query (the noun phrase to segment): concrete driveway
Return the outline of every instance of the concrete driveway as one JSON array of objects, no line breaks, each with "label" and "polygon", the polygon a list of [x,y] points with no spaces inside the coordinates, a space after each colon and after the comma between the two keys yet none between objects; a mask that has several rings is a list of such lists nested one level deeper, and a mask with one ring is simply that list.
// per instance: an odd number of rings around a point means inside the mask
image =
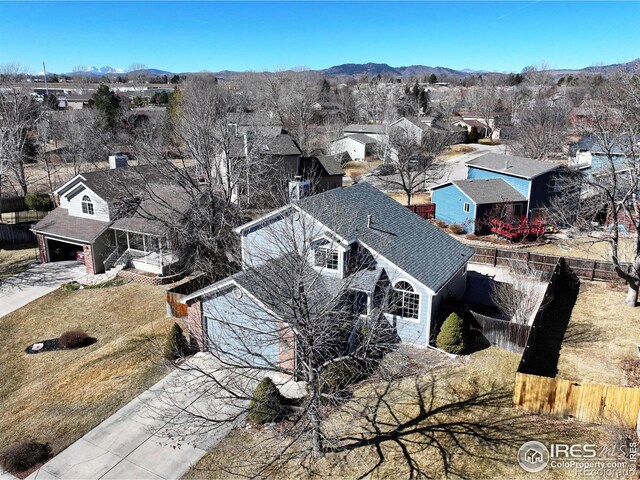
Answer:
[{"label": "concrete driveway", "polygon": [[210,449],[218,443],[234,427],[234,423],[223,423],[197,422],[196,415],[221,418],[240,412],[245,403],[207,393],[213,384],[202,372],[214,372],[214,359],[208,354],[196,354],[188,363],[197,369],[177,369],[96,427],[29,476],[29,479],[178,479]]},{"label": "concrete driveway", "polygon": [[74,261],[62,261],[35,265],[23,272],[0,281],[0,318],[5,315],[58,288],[63,283],[75,280],[86,274],[85,266]]}]

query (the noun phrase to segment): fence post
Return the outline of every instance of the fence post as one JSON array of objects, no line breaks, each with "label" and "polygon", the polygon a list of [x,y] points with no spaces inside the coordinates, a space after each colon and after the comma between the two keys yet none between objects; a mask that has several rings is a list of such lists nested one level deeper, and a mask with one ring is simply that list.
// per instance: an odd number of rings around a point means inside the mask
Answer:
[{"label": "fence post", "polygon": [[528,250],[527,255],[526,264],[528,270],[530,267],[530,262],[531,252],[529,251]]},{"label": "fence post", "polygon": [[494,248],[494,258],[493,265],[494,267],[497,266],[498,248]]},{"label": "fence post", "polygon": [[593,281],[595,277],[596,268],[597,264],[597,260],[594,260],[592,268],[591,281]]}]

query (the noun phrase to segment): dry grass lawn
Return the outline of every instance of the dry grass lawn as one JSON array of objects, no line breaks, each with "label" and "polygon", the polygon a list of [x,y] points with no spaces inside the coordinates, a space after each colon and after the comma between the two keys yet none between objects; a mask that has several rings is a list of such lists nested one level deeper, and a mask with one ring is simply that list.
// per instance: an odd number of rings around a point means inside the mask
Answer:
[{"label": "dry grass lawn", "polygon": [[449,147],[442,153],[438,157],[438,159],[443,160],[447,160],[457,156],[465,154],[470,153],[476,150],[476,148],[472,146],[463,144],[459,144],[457,145],[453,145]]},{"label": "dry grass lawn", "polygon": [[346,163],[342,166],[346,176],[351,177],[355,181],[362,175],[370,172],[382,164],[382,161],[378,160],[374,160],[370,161],[354,161]]},{"label": "dry grass lawn", "polygon": [[[532,477],[520,468],[516,460],[517,449],[527,440],[535,439],[545,442],[577,443],[586,441],[595,443],[609,439],[609,432],[603,427],[523,413],[512,406],[511,399],[515,372],[519,358],[514,354],[491,348],[471,355],[466,365],[445,368],[434,372],[435,382],[428,373],[428,365],[421,376],[407,378],[394,388],[387,399],[398,419],[391,419],[386,413],[380,419],[395,425],[417,415],[420,409],[415,401],[416,384],[425,389],[427,401],[433,398],[435,408],[450,404],[476,392],[502,393],[501,398],[490,404],[457,410],[455,415],[440,412],[418,424],[426,426],[442,425],[446,422],[470,421],[483,425],[500,426],[499,441],[483,442],[476,438],[461,437],[461,443],[457,444],[443,432],[435,434],[437,439],[451,456],[451,469],[449,475],[445,474],[438,450],[432,445],[427,445],[419,434],[413,434],[407,446],[411,458],[432,478],[445,478],[455,476],[462,478],[496,478],[523,479]],[[273,439],[268,430],[240,429],[234,431],[189,471],[184,478],[208,479],[221,478],[246,478],[257,471],[257,462],[274,454],[275,446],[284,439]],[[346,453],[329,453],[308,471],[302,468],[299,461],[279,462],[260,474],[260,478],[299,478],[303,477],[353,479],[359,477],[376,464],[378,457],[373,446],[364,446]],[[387,441],[382,448],[386,460],[370,478],[409,479],[406,461],[396,444]],[[574,478],[576,472],[548,469],[534,477],[543,479]],[[342,428],[357,435],[358,421],[345,422],[338,410],[329,421],[334,427],[342,422]],[[368,392],[373,388],[373,384],[365,383],[355,390],[352,402],[371,402]],[[472,453],[464,453],[463,448]]]},{"label": "dry grass lawn", "polygon": [[[117,287],[72,291],[57,290],[0,319],[0,379],[0,449],[11,443],[31,438],[51,443],[55,454],[60,451],[161,378],[168,371],[162,361],[161,345],[171,323],[165,316],[164,292],[162,288],[130,283]],[[91,346],[76,350],[48,352],[28,356],[24,351],[26,347],[37,341],[56,338],[65,331],[80,328],[98,340]]]},{"label": "dry grass lawn", "polygon": [[[412,205],[420,205],[427,204],[431,202],[431,194],[428,192],[422,192],[412,195]],[[407,198],[405,192],[385,192],[388,196],[395,200],[403,205],[407,205]]]},{"label": "dry grass lawn", "polygon": [[23,271],[33,264],[37,262],[37,256],[38,252],[37,247],[29,245],[7,245],[8,248],[0,248],[0,280],[7,277],[14,275]]},{"label": "dry grass lawn", "polygon": [[579,294],[565,335],[560,354],[558,369],[558,376],[569,380],[620,385],[627,385],[620,363],[625,357],[637,358],[636,345],[640,344],[640,308],[627,307],[624,303],[626,288],[622,285],[614,285],[597,282],[582,281]]},{"label": "dry grass lawn", "polygon": [[[587,237],[579,237],[581,238],[557,239],[553,239],[551,243],[540,245],[535,245],[526,249],[533,252],[550,255],[571,257],[584,258],[595,260],[611,261],[611,252],[609,244],[606,239]],[[620,245],[620,257],[623,262],[630,260],[633,246],[631,239],[622,238]]]}]

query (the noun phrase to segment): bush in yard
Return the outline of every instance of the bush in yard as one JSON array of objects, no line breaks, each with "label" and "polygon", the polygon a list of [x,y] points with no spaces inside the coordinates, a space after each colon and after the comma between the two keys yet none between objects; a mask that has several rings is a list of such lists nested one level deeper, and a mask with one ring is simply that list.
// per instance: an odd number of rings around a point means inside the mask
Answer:
[{"label": "bush in yard", "polygon": [[167,360],[175,360],[187,356],[190,352],[190,348],[182,329],[177,323],[174,323],[168,335],[164,349],[164,355]]},{"label": "bush in yard", "polygon": [[250,403],[249,410],[249,418],[253,423],[262,424],[277,421],[287,414],[287,407],[284,405],[283,398],[276,386],[269,377],[265,377],[258,385],[254,391],[253,398]]},{"label": "bush in yard", "polygon": [[322,372],[320,376],[320,384],[321,392],[325,394],[332,394],[345,389],[350,385],[364,378],[365,375],[362,367],[354,362],[344,360],[330,363]]},{"label": "bush in yard", "polygon": [[437,219],[433,222],[440,228],[445,228],[447,227],[447,223],[445,221],[438,219]]},{"label": "bush in yard", "polygon": [[49,444],[45,444],[32,441],[28,441],[11,445],[0,452],[0,466],[6,471],[12,474],[18,474],[26,471],[38,464],[46,461],[51,458],[52,454]]},{"label": "bush in yard", "polygon": [[440,349],[453,354],[462,354],[466,352],[467,348],[467,336],[463,319],[453,312],[445,320],[436,339],[436,346]]},{"label": "bush in yard", "polygon": [[71,330],[63,333],[59,338],[59,342],[63,347],[71,349],[83,347],[89,345],[94,342],[94,339],[81,330]]},{"label": "bush in yard", "polygon": [[29,192],[25,197],[25,203],[30,210],[45,211],[49,211],[52,207],[52,203],[50,198],[47,194],[39,192]]},{"label": "bush in yard", "polygon": [[450,224],[448,228],[451,233],[456,234],[461,234],[465,232],[465,230],[463,226],[459,224],[455,223],[451,224]]}]

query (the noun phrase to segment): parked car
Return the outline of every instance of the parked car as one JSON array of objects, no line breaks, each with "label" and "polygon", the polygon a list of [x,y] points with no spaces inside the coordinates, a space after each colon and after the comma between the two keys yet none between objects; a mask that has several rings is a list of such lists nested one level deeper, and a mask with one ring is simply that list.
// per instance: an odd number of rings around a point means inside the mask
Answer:
[{"label": "parked car", "polygon": [[75,258],[78,263],[82,264],[86,264],[85,253],[82,251],[76,251]]}]

